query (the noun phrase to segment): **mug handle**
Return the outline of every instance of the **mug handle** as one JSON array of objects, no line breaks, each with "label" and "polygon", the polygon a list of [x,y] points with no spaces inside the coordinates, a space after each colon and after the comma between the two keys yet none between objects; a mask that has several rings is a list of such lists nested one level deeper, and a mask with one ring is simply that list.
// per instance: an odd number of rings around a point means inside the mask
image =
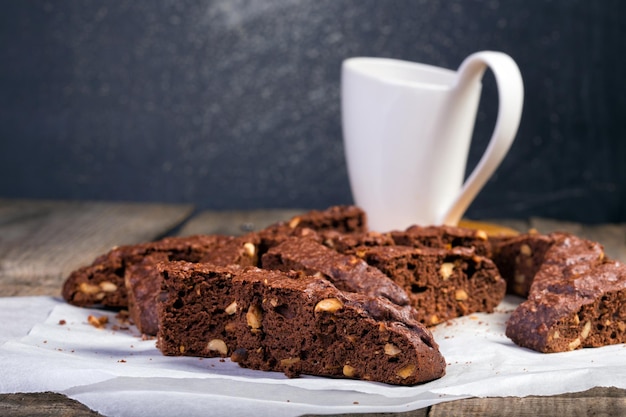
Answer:
[{"label": "mug handle", "polygon": [[442,218],[441,224],[456,226],[471,203],[504,158],[512,144],[518,129],[522,112],[524,91],[521,74],[518,67],[512,58],[504,53],[491,51],[481,51],[468,56],[462,63],[459,68],[456,88],[459,94],[459,100],[463,100],[464,90],[470,86],[480,82],[487,67],[494,73],[498,90],[499,105],[496,123],[489,143],[483,155],[476,166],[463,185],[460,193]]}]

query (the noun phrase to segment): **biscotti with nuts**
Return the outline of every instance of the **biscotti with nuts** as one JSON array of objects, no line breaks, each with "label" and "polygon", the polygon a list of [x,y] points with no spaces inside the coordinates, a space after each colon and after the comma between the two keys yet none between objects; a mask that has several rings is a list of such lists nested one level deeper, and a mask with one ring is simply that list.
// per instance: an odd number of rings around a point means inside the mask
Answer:
[{"label": "biscotti with nuts", "polygon": [[442,377],[445,372],[445,362],[431,333],[402,309],[382,298],[342,292],[325,279],[308,276],[301,272],[272,271],[256,268],[232,269],[203,264],[180,262],[158,264],[163,276],[163,292],[159,302],[160,325],[156,345],[166,355],[212,357],[229,357],[243,367],[267,371],[283,372],[291,378],[301,374],[370,380],[401,385],[411,385]]},{"label": "biscotti with nuts", "polygon": [[418,320],[428,326],[432,326],[447,320],[476,312],[492,312],[505,296],[506,285],[494,263],[488,258],[475,254],[473,249],[458,247],[450,249],[416,248],[401,246],[383,246],[379,247],[363,247],[356,252],[370,265],[381,271],[407,292],[411,305],[416,309]]},{"label": "biscotti with nuts", "polygon": [[181,261],[158,263],[157,268],[162,277],[162,286],[157,305],[158,318],[157,347],[164,355],[175,356],[228,357],[237,345],[234,332],[236,305],[232,289],[232,279],[240,269],[236,266],[226,267]]},{"label": "biscotti with nuts", "polygon": [[[506,325],[506,334],[512,341],[521,346],[545,353],[569,351],[586,347],[596,347],[626,342],[626,265],[617,261],[606,259],[601,245],[566,233],[556,233],[546,236],[552,242],[543,255],[543,259],[536,273],[532,278],[527,299],[514,310]],[[538,237],[534,236],[525,242],[536,242]],[[529,249],[520,249],[525,253]]]},{"label": "biscotti with nuts", "polygon": [[408,228],[404,231],[393,231],[389,233],[396,245],[418,248],[440,248],[449,249],[457,247],[473,248],[476,255],[491,257],[492,252],[491,243],[486,232],[480,229],[474,229],[452,226],[421,226],[415,225]]},{"label": "biscotti with nuts", "polygon": [[283,372],[291,378],[302,374],[367,380],[399,385],[413,385],[439,378],[445,374],[445,362],[431,333],[397,306],[382,298],[340,291],[326,279],[302,275],[295,280],[293,273],[251,269],[233,279],[233,293],[237,306],[238,324],[235,328],[237,347],[230,358],[246,368]]},{"label": "biscotti with nuts", "polygon": [[95,259],[91,265],[79,268],[71,273],[64,283],[62,290],[62,296],[68,303],[79,306],[85,306],[102,305],[107,307],[122,308],[128,306],[128,296],[125,284],[125,277],[126,269],[135,264],[142,262],[144,258],[156,253],[163,253],[171,260],[183,259],[188,261],[197,262],[223,241],[230,239],[230,237],[217,235],[206,236],[202,235],[184,237],[169,237],[157,241],[116,247]]},{"label": "biscotti with nuts", "polygon": [[473,248],[476,254],[489,257],[491,253],[491,243],[486,233],[479,229],[473,229],[449,226],[412,226],[403,231],[392,231],[385,233],[381,233],[373,231],[360,232],[347,234],[330,231],[321,232],[323,243],[341,253],[354,254],[359,247],[386,246],[406,246],[416,248],[431,248],[450,249],[456,247]]},{"label": "biscotti with nuts", "polygon": [[352,233],[363,232],[367,230],[367,220],[365,212],[359,207],[351,205],[345,205],[341,206],[333,206],[323,210],[312,210],[301,215],[295,216],[286,222],[289,227],[294,228],[307,228],[317,231],[332,230],[341,233]]},{"label": "biscotti with nuts", "polygon": [[400,306],[408,305],[409,299],[407,294],[399,285],[380,271],[370,266],[364,261],[356,256],[341,254],[314,240],[303,238],[290,238],[272,248],[262,256],[262,267],[266,269],[273,269],[286,271],[293,270],[302,271],[309,275],[317,275],[329,280],[340,290],[359,293],[370,296],[381,296]]},{"label": "biscotti with nuts", "polygon": [[[526,298],[536,275],[540,268],[547,264],[557,264],[557,269],[561,267],[560,263],[579,264],[583,267],[592,264],[603,256],[603,248],[599,243],[580,238],[568,233],[556,232],[545,235],[533,232],[502,240],[493,249],[493,259],[507,283],[507,292],[516,295]],[[550,256],[545,255],[550,251]]]},{"label": "biscotti with nuts", "polygon": [[583,272],[576,271],[576,267],[564,267],[558,276],[544,274],[540,271],[535,278],[535,283],[544,283],[542,292],[531,289],[528,299],[519,305],[512,314],[507,323],[506,334],[514,343],[543,353],[561,352],[590,347],[598,347],[613,344],[626,343],[626,265],[616,261],[606,260]]},{"label": "biscotti with nuts", "polygon": [[[130,317],[142,333],[151,336],[156,335],[158,329],[157,300],[161,290],[161,275],[157,268],[157,263],[172,260],[172,255],[165,252],[155,252],[148,255],[140,262],[127,267],[125,273],[125,284],[128,296],[128,308]],[[244,237],[232,237],[220,237],[211,248],[198,259],[194,256],[189,256],[186,260],[184,255],[179,255],[177,260],[195,261],[220,266],[238,265],[243,267],[250,266],[256,266],[257,262],[256,246]]]},{"label": "biscotti with nuts", "polygon": [[363,210],[355,206],[333,206],[323,211],[313,210],[293,217],[287,221],[278,222],[256,232],[249,233],[246,237],[257,245],[259,256],[261,256],[271,248],[292,237],[304,237],[322,242],[322,233],[333,233],[343,235],[357,233],[364,233],[367,229],[367,219]]}]

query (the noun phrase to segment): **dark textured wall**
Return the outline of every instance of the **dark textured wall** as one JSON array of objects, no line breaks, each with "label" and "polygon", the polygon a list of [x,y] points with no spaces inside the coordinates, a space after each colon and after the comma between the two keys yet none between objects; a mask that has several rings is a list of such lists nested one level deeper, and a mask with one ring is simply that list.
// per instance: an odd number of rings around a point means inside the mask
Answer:
[{"label": "dark textured wall", "polygon": [[[0,197],[99,199],[195,203],[200,208],[225,209],[322,207],[351,201],[341,139],[339,88],[340,62],[347,57],[361,55],[394,57],[454,68],[470,53],[487,48],[507,52],[519,63],[525,82],[526,98],[520,132],[510,154],[467,213],[473,218],[543,216],[586,221],[626,221],[626,124],[626,24],[626,2],[616,0],[594,1],[362,0],[249,0],[182,1],[125,0],[119,1],[0,1]],[[493,126],[497,97],[492,78],[487,75],[469,168],[478,160]]]}]

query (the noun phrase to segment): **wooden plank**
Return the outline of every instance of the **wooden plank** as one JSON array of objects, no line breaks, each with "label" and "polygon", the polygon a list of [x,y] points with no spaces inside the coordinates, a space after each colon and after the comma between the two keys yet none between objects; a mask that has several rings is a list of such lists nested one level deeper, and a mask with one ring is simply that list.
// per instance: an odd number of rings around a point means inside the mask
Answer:
[{"label": "wooden plank", "polygon": [[49,392],[43,393],[32,393],[24,394],[20,393],[10,394],[0,394],[0,416],[23,417],[33,417],[31,416],[52,417],[60,416],[67,417],[97,417],[101,415],[82,404],[61,394]]},{"label": "wooden plank", "polygon": [[263,210],[241,211],[204,211],[197,214],[184,224],[177,234],[181,236],[187,236],[197,234],[209,234],[240,235],[252,231],[258,231],[271,224],[288,219],[309,210],[290,209],[292,210]]},{"label": "wooden plank", "polygon": [[[402,412],[396,412],[374,413],[355,413],[337,414],[323,415],[326,417],[429,417],[429,408],[425,408],[417,410]],[[300,417],[320,417],[320,415],[314,414],[307,414]]]},{"label": "wooden plank", "polygon": [[473,398],[438,404],[431,407],[428,417],[439,417],[461,415],[470,417],[475,416],[493,417],[554,416],[582,417],[591,415],[604,416],[613,416],[617,417],[626,415],[626,391],[615,388],[596,388],[580,393],[572,393],[548,397],[538,396],[520,397]]},{"label": "wooden plank", "polygon": [[58,295],[63,281],[72,270],[89,263],[96,257],[116,245],[136,243],[155,239],[167,233],[187,218],[194,208],[189,205],[175,205],[68,201],[10,200],[1,199],[0,204],[0,283],[0,296],[25,295]]}]

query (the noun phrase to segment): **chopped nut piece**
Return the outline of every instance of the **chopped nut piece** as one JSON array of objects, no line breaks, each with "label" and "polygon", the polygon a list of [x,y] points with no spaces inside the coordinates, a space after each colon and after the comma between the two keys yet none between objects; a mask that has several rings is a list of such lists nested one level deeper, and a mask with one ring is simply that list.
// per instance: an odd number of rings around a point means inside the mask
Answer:
[{"label": "chopped nut piece", "polygon": [[104,328],[105,326],[108,322],[108,318],[109,317],[105,316],[96,317],[92,315],[89,315],[87,319],[89,324],[97,328]]},{"label": "chopped nut piece", "polygon": [[576,313],[573,318],[573,321],[575,325],[578,325],[580,323],[580,319],[578,315]]},{"label": "chopped nut piece", "polygon": [[253,329],[260,329],[262,326],[262,312],[259,306],[252,304],[249,308],[246,314],[246,318],[248,326]]},{"label": "chopped nut piece", "polygon": [[440,321],[440,320],[437,315],[433,314],[430,319],[430,323],[431,325],[435,325],[439,323]]},{"label": "chopped nut piece", "polygon": [[343,303],[339,299],[335,298],[330,298],[321,300],[317,303],[314,309],[315,312],[326,312],[333,313],[343,308]]},{"label": "chopped nut piece", "polygon": [[465,290],[461,289],[457,289],[455,293],[455,299],[458,301],[463,301],[468,299],[468,295]]},{"label": "chopped nut piece", "polygon": [[356,369],[355,368],[347,364],[343,366],[343,375],[347,377],[354,377],[356,373]]},{"label": "chopped nut piece", "polygon": [[442,264],[439,271],[441,276],[443,280],[447,280],[452,274],[454,268],[454,264],[449,262],[444,262],[446,263],[442,263]]},{"label": "chopped nut piece", "polygon": [[228,353],[228,349],[226,344],[223,340],[219,339],[212,339],[207,345],[207,350],[210,351],[215,351],[223,355],[225,355]]},{"label": "chopped nut piece", "polygon": [[560,332],[557,330],[555,330],[553,334],[553,339],[559,339],[560,337]]},{"label": "chopped nut piece", "polygon": [[401,351],[396,345],[390,343],[386,343],[384,347],[384,351],[385,355],[391,356],[395,356],[402,352]]},{"label": "chopped nut piece", "polygon": [[292,229],[297,227],[301,220],[300,217],[295,217],[291,219],[289,223],[289,227],[292,228]]},{"label": "chopped nut piece", "polygon": [[232,315],[236,313],[237,305],[236,301],[234,301],[226,307],[224,311],[229,315]]},{"label": "chopped nut piece", "polygon": [[415,373],[416,368],[414,364],[409,364],[397,371],[396,373],[400,378],[405,379],[409,377]]},{"label": "chopped nut piece", "polygon": [[226,332],[231,333],[235,332],[237,328],[237,323],[235,322],[229,322],[225,324],[224,329]]},{"label": "chopped nut piece", "polygon": [[288,357],[290,358],[282,359],[280,362],[281,366],[286,367],[290,366],[299,362],[301,358],[297,357]]},{"label": "chopped nut piece", "polygon": [[83,282],[79,284],[79,290],[81,293],[90,294],[95,294],[101,291],[100,287],[97,285],[95,285]]},{"label": "chopped nut piece", "polygon": [[478,231],[477,229],[475,236],[480,239],[483,240],[488,240],[488,236],[486,232],[483,230],[479,229]]},{"label": "chopped nut piece", "polygon": [[531,256],[532,254],[532,250],[528,244],[522,244],[520,247],[520,253],[525,256]]},{"label": "chopped nut piece", "polygon": [[254,257],[256,253],[256,247],[253,243],[249,242],[245,242],[247,243],[244,243],[243,247],[245,254],[249,256],[250,257]]},{"label": "chopped nut piece", "polygon": [[184,345],[180,345],[179,347],[179,351],[181,354],[185,352],[185,347]]},{"label": "chopped nut piece", "polygon": [[591,328],[591,322],[589,321],[587,321],[584,325],[581,331],[580,337],[583,339],[586,339],[589,335]]},{"label": "chopped nut piece", "polygon": [[109,281],[104,281],[99,284],[99,286],[102,291],[110,293],[113,292],[117,291],[118,287],[113,283]]},{"label": "chopped nut piece", "polygon": [[581,341],[580,338],[576,338],[576,339],[569,343],[568,346],[569,350],[573,350],[580,346],[581,345]]}]

